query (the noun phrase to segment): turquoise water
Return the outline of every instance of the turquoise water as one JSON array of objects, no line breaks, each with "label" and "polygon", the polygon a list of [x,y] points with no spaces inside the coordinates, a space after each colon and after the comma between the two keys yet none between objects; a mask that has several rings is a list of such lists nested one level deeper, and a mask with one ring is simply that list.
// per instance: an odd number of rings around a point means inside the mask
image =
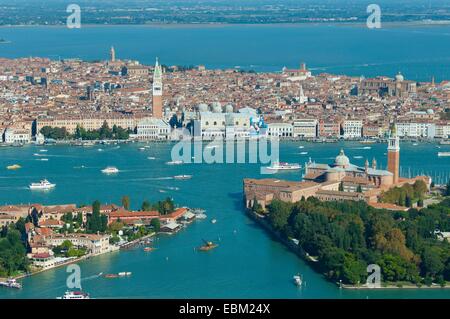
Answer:
[{"label": "turquoise water", "polygon": [[[341,290],[310,269],[304,262],[276,241],[244,214],[242,207],[242,178],[247,177],[262,177],[259,164],[188,164],[177,166],[170,166],[163,164],[170,159],[171,144],[150,144],[150,148],[144,151],[138,149],[143,145],[132,144],[120,146],[100,146],[104,149],[101,153],[97,147],[88,148],[60,146],[46,146],[48,162],[40,161],[34,154],[44,147],[30,146],[19,148],[0,148],[0,204],[11,203],[40,203],[49,204],[72,203],[90,203],[95,200],[119,203],[122,195],[129,195],[136,209],[145,198],[154,201],[171,195],[178,204],[194,207],[201,207],[207,210],[208,219],[196,221],[186,229],[175,235],[158,237],[156,252],[146,253],[138,248],[100,256],[81,263],[83,289],[96,298],[251,298],[450,298],[450,290],[401,290],[355,291]],[[376,157],[379,164],[386,168],[386,144],[373,144],[369,150],[359,143],[325,144],[315,144],[299,142],[281,143],[280,160],[304,163],[310,156],[318,162],[331,162],[342,146],[354,164],[363,165],[365,158]],[[450,151],[450,146],[442,146],[439,150],[435,144],[420,144],[416,146],[402,142],[401,162],[403,170],[408,169],[449,177],[450,158],[437,158],[437,151]],[[54,298],[63,294],[65,290],[66,274],[64,267],[23,279],[24,290],[0,289],[0,298]],[[57,184],[57,188],[49,192],[30,191],[25,186],[44,177]],[[219,242],[219,248],[207,253],[198,253],[193,249],[201,244],[203,238]],[[121,271],[130,271],[134,273],[130,278],[108,279],[95,277],[99,272],[116,273]],[[300,291],[292,284],[292,276],[298,272],[302,273],[307,286]],[[117,166],[121,171],[117,176],[106,176],[99,171],[107,165]],[[283,172],[276,177],[295,180],[300,178],[300,172]],[[176,174],[193,174],[193,179],[184,181],[169,179]],[[16,171],[8,171],[4,167],[16,163],[24,167]],[[210,222],[211,217],[217,219],[216,225]],[[149,156],[155,156],[156,160],[147,160]],[[299,149],[298,145],[305,145],[304,149]],[[308,155],[299,155],[305,150]],[[364,156],[354,160],[353,156]],[[179,186],[179,190],[169,190]]]},{"label": "turquoise water", "polygon": [[153,64],[156,56],[160,57],[161,62],[168,65],[193,65],[204,64],[210,68],[240,67],[260,71],[279,71],[283,66],[298,67],[301,61],[305,61],[314,73],[326,72],[338,74],[373,76],[380,75],[393,76],[401,70],[407,79],[430,81],[433,75],[438,81],[450,78],[450,26],[422,27],[415,26],[387,27],[375,30],[360,26],[328,25],[219,25],[211,26],[84,26],[80,29],[69,29],[62,27],[10,27],[0,28],[0,37],[13,42],[9,44],[0,44],[0,57],[17,57],[40,56],[53,59],[74,57],[87,60],[108,59],[110,46],[114,45],[117,57],[123,59],[136,59],[148,64]]}]

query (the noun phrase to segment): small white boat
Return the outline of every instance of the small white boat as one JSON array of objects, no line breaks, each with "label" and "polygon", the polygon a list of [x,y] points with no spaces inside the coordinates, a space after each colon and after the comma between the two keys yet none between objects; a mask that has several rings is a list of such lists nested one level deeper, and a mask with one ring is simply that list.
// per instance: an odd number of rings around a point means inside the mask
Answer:
[{"label": "small white boat", "polygon": [[207,217],[207,215],[203,213],[196,213],[195,216],[195,218],[200,219],[206,219]]},{"label": "small white boat", "polygon": [[118,168],[117,168],[113,166],[110,166],[106,167],[106,168],[102,170],[101,169],[102,173],[107,174],[115,174],[119,172]]},{"label": "small white boat", "polygon": [[33,190],[46,190],[54,188],[56,185],[49,182],[48,180],[44,179],[37,183],[31,183],[29,186],[30,189]]},{"label": "small white boat", "polygon": [[299,153],[302,155],[306,155],[309,153],[305,151],[304,151]]},{"label": "small white boat", "polygon": [[304,148],[304,146],[300,146],[297,148],[302,149]]},{"label": "small white boat", "polygon": [[165,163],[168,165],[179,165],[183,164],[183,161],[179,160],[174,160],[176,161],[171,161]]},{"label": "small white boat", "polygon": [[46,158],[42,158],[37,160],[43,161],[47,161],[50,159]]},{"label": "small white boat", "polygon": [[174,179],[180,180],[184,180],[191,179],[192,177],[192,175],[178,175],[174,176]]},{"label": "small white boat", "polygon": [[367,146],[363,147],[363,149],[371,149],[371,147],[370,146]]},{"label": "small white boat", "polygon": [[353,156],[353,158],[357,159],[361,159],[364,157],[362,156]]},{"label": "small white boat", "polygon": [[271,170],[296,170],[301,169],[301,165],[294,163],[289,163],[281,162],[279,163],[275,163],[270,166],[266,167],[266,169]]},{"label": "small white boat", "polygon": [[139,149],[140,151],[144,151],[146,149],[144,147],[140,147]]},{"label": "small white boat", "polygon": [[151,160],[155,160],[157,158],[153,157],[147,157],[147,159]]},{"label": "small white boat", "polygon": [[216,219],[212,219],[211,222],[213,224],[214,224],[218,221]]},{"label": "small white boat", "polygon": [[77,300],[84,299],[90,299],[90,295],[81,291],[66,291],[64,295],[61,297],[57,297],[57,299],[79,299]]},{"label": "small white boat", "polygon": [[101,152],[104,150],[100,148],[99,147],[98,151]]},{"label": "small white boat", "polygon": [[438,156],[441,157],[450,157],[450,152],[438,152]]},{"label": "small white boat", "polygon": [[294,275],[293,278],[295,285],[299,287],[302,285],[302,280],[300,275],[298,274],[299,275]]},{"label": "small white boat", "polygon": [[5,282],[0,282],[0,286],[3,286],[9,288],[21,289],[22,287],[22,285],[16,281],[17,280],[10,278],[12,279],[9,279]]},{"label": "small white boat", "polygon": [[47,152],[49,150],[43,149],[41,149],[40,152]]}]

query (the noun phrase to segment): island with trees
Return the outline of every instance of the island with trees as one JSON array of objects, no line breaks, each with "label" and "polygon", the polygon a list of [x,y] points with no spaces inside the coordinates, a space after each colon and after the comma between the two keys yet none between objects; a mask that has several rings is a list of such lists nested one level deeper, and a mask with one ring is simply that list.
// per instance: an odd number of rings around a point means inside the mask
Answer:
[{"label": "island with trees", "polygon": [[[164,232],[164,227],[168,223],[177,224],[180,230],[182,225],[176,222],[184,223],[184,215],[188,208],[179,208],[171,197],[152,203],[147,200],[143,201],[139,210],[130,210],[131,202],[129,196],[123,196],[121,200],[123,206],[113,205],[103,205],[97,200],[90,205],[73,205],[70,212],[60,213],[55,211],[54,216],[44,217],[44,214],[33,206],[29,206],[29,214],[25,217],[18,218],[16,222],[0,227],[0,278],[14,277],[18,278],[31,274],[100,254],[99,252],[89,251],[92,247],[80,245],[78,240],[72,241],[79,236],[100,236],[109,240],[109,249],[105,249],[101,253],[111,252],[123,247],[128,248],[148,237]],[[50,237],[62,238],[58,244],[40,242],[40,253],[34,253],[32,249],[34,243],[39,234],[46,234]],[[37,254],[40,260],[58,257],[61,263],[45,267],[35,262]],[[119,212],[126,219],[115,218],[111,215]],[[152,219],[144,219],[149,215]],[[46,253],[41,251],[46,248]],[[65,209],[63,204],[60,208]]]},{"label": "island with trees", "polygon": [[[253,218],[300,256],[310,263],[315,270],[321,273],[328,279],[339,284],[345,288],[365,288],[368,275],[367,267],[373,263],[381,268],[381,287],[389,288],[414,287],[447,287],[450,280],[450,246],[449,242],[450,228],[450,197],[446,197],[439,203],[424,208],[420,207],[412,208],[405,212],[397,212],[373,208],[364,201],[323,202],[311,197],[292,204],[274,199],[265,211],[257,202],[247,211]],[[405,198],[405,194],[409,196],[411,201],[419,200],[420,185],[402,190],[397,189],[385,194],[385,199]]]}]

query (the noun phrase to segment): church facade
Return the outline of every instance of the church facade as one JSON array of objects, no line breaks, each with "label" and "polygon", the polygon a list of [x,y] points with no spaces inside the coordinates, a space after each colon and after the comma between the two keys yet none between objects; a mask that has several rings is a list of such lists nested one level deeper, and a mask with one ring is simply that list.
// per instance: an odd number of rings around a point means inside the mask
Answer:
[{"label": "church facade", "polygon": [[295,182],[272,179],[244,179],[244,192],[247,209],[251,207],[256,200],[264,209],[274,199],[290,202],[294,202],[313,196],[321,200],[328,201],[351,200],[363,200],[369,203],[377,203],[382,192],[396,186],[400,187],[406,183],[412,184],[420,178],[429,186],[431,182],[429,177],[424,176],[408,179],[399,177],[400,153],[399,139],[394,128],[391,132],[388,142],[388,148],[387,152],[388,166],[387,170],[377,168],[377,163],[374,158],[370,166],[367,159],[364,166],[359,166],[352,164],[342,148],[333,162],[329,164],[315,163],[311,159],[305,165],[305,173],[302,181]]}]

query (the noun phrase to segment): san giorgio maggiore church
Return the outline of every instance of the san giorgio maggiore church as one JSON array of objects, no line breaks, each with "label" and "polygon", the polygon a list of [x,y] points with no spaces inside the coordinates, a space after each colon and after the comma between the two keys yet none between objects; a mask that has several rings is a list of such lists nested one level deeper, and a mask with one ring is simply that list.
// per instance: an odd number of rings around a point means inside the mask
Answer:
[{"label": "san giorgio maggiore church", "polygon": [[264,179],[244,179],[244,190],[246,205],[250,209],[256,200],[264,208],[274,199],[293,203],[312,196],[324,201],[354,200],[358,201],[362,200],[377,208],[396,210],[402,210],[406,208],[386,203],[379,203],[380,195],[393,187],[400,187],[405,184],[414,184],[416,180],[422,180],[429,186],[432,180],[426,176],[418,176],[414,178],[403,178],[399,176],[400,156],[400,147],[399,138],[394,127],[388,140],[387,157],[388,165],[387,170],[377,168],[377,161],[373,159],[371,165],[367,159],[363,167],[352,164],[342,148],[332,164],[315,163],[310,159],[305,165],[305,173],[302,181],[289,181],[270,178]]}]

